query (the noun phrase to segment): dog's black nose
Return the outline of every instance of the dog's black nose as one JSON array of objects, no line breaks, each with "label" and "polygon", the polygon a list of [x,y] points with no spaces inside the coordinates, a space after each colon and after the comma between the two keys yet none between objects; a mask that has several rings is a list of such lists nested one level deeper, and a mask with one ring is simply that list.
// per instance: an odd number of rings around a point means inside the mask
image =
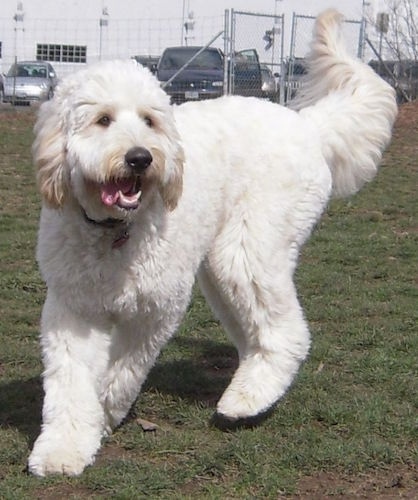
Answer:
[{"label": "dog's black nose", "polygon": [[152,162],[153,159],[151,153],[146,149],[142,147],[134,147],[129,149],[125,156],[125,161],[127,165],[135,171],[135,173],[140,173],[147,169]]}]

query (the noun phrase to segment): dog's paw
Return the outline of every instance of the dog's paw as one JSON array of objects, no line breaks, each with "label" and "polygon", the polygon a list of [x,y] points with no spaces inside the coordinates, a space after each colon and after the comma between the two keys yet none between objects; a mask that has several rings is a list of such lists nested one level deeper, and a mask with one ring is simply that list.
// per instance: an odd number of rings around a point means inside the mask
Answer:
[{"label": "dog's paw", "polygon": [[277,394],[272,395],[268,395],[269,397],[260,390],[240,390],[235,387],[229,386],[217,404],[215,420],[224,420],[226,427],[230,427],[225,423],[242,422],[256,422],[259,418],[266,413],[275,405],[277,398]]},{"label": "dog's paw", "polygon": [[[285,393],[294,377],[299,361],[295,360],[292,367],[290,363],[280,363],[280,357],[274,353],[260,355],[256,354],[242,361],[231,382],[218,402],[215,416],[213,420],[218,427],[225,428],[248,426],[253,426],[270,414],[278,401]],[[288,370],[282,369],[282,365],[288,366]]]},{"label": "dog's paw", "polygon": [[39,476],[44,476],[52,474],[64,474],[70,476],[76,476],[82,473],[85,467],[93,463],[95,456],[95,451],[88,450],[84,450],[76,440],[64,439],[60,440],[56,439],[45,439],[42,434],[36,442],[28,461],[28,469],[30,473]]},{"label": "dog's paw", "polygon": [[253,428],[263,423],[272,413],[277,404],[275,404],[265,411],[253,416],[249,417],[236,418],[230,417],[216,411],[211,419],[210,424],[218,428],[218,429],[226,431],[239,429],[242,428]]}]

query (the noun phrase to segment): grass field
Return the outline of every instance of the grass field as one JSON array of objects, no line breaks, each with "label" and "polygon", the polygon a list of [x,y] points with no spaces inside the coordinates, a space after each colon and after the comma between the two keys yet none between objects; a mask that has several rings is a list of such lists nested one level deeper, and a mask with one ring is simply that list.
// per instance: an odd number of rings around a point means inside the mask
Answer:
[{"label": "grass field", "polygon": [[[290,391],[269,419],[257,428],[225,433],[208,425],[216,403],[232,374],[237,362],[235,352],[197,292],[179,333],[162,353],[129,419],[104,445],[94,465],[78,478],[51,477],[43,480],[29,476],[25,470],[28,453],[39,431],[42,399],[40,354],[38,346],[38,323],[45,292],[34,258],[39,205],[30,156],[31,132],[34,116],[30,109],[0,108],[0,499],[121,498],[209,498],[213,499],[280,498],[418,498],[418,234],[417,169],[418,105],[403,106],[394,139],[377,179],[353,199],[332,202],[302,254],[297,276],[298,289],[311,327],[313,342],[312,352]],[[141,418],[159,425],[156,431],[144,432],[140,424]]]}]

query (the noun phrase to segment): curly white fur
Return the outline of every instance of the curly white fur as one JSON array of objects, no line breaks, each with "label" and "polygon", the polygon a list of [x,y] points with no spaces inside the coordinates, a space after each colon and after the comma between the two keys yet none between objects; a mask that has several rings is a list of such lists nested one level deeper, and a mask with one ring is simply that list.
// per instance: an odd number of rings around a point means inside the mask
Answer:
[{"label": "curly white fur", "polygon": [[[352,193],[373,176],[383,149],[388,142],[396,111],[394,92],[368,68],[347,56],[337,35],[339,14],[329,10],[317,20],[310,71],[300,113],[253,98],[231,97],[173,107],[152,74],[131,62],[104,62],[63,80],[53,99],[41,107],[35,130],[34,154],[40,191],[43,197],[37,256],[48,290],[41,323],[45,394],[42,431],[29,458],[29,471],[40,476],[52,473],[78,474],[93,461],[103,436],[123,421],[160,350],[176,330],[187,308],[196,274],[203,293],[239,351],[240,365],[217,406],[218,417],[238,424],[266,412],[286,392],[310,347],[309,331],[292,281],[299,251],[325,207],[331,192]],[[134,171],[130,156],[140,157]]]}]

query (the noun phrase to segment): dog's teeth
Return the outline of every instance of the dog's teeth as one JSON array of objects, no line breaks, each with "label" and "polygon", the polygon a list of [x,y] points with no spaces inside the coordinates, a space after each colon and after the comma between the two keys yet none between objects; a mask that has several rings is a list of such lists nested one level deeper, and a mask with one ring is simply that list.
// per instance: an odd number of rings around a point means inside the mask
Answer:
[{"label": "dog's teeth", "polygon": [[119,197],[126,201],[128,201],[133,200],[138,201],[142,193],[142,191],[137,191],[139,192],[129,195],[122,193],[124,192],[119,191]]},{"label": "dog's teeth", "polygon": [[138,191],[137,193],[131,195],[127,195],[119,191],[119,205],[123,207],[124,208],[135,208],[138,204],[139,199],[142,193],[142,191]]}]

